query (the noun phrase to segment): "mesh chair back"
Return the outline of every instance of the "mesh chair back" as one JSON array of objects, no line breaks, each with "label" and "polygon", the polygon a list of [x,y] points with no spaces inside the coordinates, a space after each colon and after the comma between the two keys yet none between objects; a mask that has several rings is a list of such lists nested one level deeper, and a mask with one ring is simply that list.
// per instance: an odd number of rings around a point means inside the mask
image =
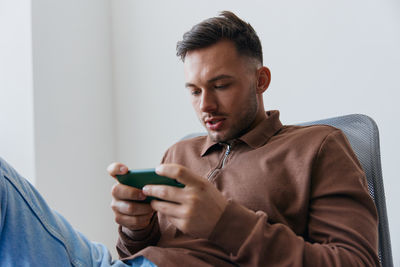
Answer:
[{"label": "mesh chair back", "polygon": [[349,141],[363,168],[365,172],[368,183],[368,188],[371,196],[374,200],[377,208],[379,219],[379,257],[383,267],[392,267],[393,265],[390,237],[388,222],[382,175],[381,164],[379,140],[379,132],[376,124],[369,116],[358,114],[354,114],[344,116],[304,123],[298,125],[309,125],[322,124],[329,125],[341,129]]}]

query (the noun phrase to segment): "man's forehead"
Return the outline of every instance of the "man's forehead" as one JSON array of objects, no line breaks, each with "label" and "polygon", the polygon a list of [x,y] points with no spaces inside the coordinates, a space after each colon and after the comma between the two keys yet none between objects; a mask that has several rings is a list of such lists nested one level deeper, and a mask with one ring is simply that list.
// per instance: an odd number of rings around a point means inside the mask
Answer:
[{"label": "man's forehead", "polygon": [[209,83],[218,80],[230,78],[234,77],[234,71],[232,71],[229,64],[218,64],[217,62],[214,64],[205,64],[198,62],[193,62],[186,64],[184,69],[185,79],[187,83],[192,83],[205,82]]}]

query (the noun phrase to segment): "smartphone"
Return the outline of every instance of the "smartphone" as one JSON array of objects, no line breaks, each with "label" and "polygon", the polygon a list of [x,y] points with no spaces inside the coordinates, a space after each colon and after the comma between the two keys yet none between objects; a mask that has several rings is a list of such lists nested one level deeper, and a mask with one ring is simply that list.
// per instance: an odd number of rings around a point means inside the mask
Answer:
[{"label": "smartphone", "polygon": [[[138,170],[129,170],[127,174],[121,175],[116,175],[117,180],[122,184],[130,186],[141,189],[146,185],[150,184],[157,185],[163,185],[174,186],[182,188],[185,186],[174,179],[169,178],[156,174],[155,169],[140,169]],[[152,200],[158,198],[151,197],[147,197],[143,202],[149,203]]]}]

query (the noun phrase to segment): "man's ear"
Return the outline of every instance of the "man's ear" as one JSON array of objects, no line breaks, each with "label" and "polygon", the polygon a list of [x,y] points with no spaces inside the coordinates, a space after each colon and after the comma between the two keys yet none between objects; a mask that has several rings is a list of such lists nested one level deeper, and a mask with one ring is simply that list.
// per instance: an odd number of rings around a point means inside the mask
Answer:
[{"label": "man's ear", "polygon": [[271,79],[271,75],[270,71],[267,67],[263,66],[257,70],[257,93],[261,94],[265,92],[269,86]]}]

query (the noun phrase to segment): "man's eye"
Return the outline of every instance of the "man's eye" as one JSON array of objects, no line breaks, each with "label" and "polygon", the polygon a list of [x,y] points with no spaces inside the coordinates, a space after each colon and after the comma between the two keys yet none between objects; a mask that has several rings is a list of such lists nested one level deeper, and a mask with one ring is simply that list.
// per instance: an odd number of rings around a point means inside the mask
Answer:
[{"label": "man's eye", "polygon": [[214,88],[217,89],[223,89],[228,87],[230,85],[228,84],[223,84],[219,85],[215,85]]},{"label": "man's eye", "polygon": [[196,96],[200,94],[202,92],[199,90],[192,90],[191,93],[191,95]]}]

